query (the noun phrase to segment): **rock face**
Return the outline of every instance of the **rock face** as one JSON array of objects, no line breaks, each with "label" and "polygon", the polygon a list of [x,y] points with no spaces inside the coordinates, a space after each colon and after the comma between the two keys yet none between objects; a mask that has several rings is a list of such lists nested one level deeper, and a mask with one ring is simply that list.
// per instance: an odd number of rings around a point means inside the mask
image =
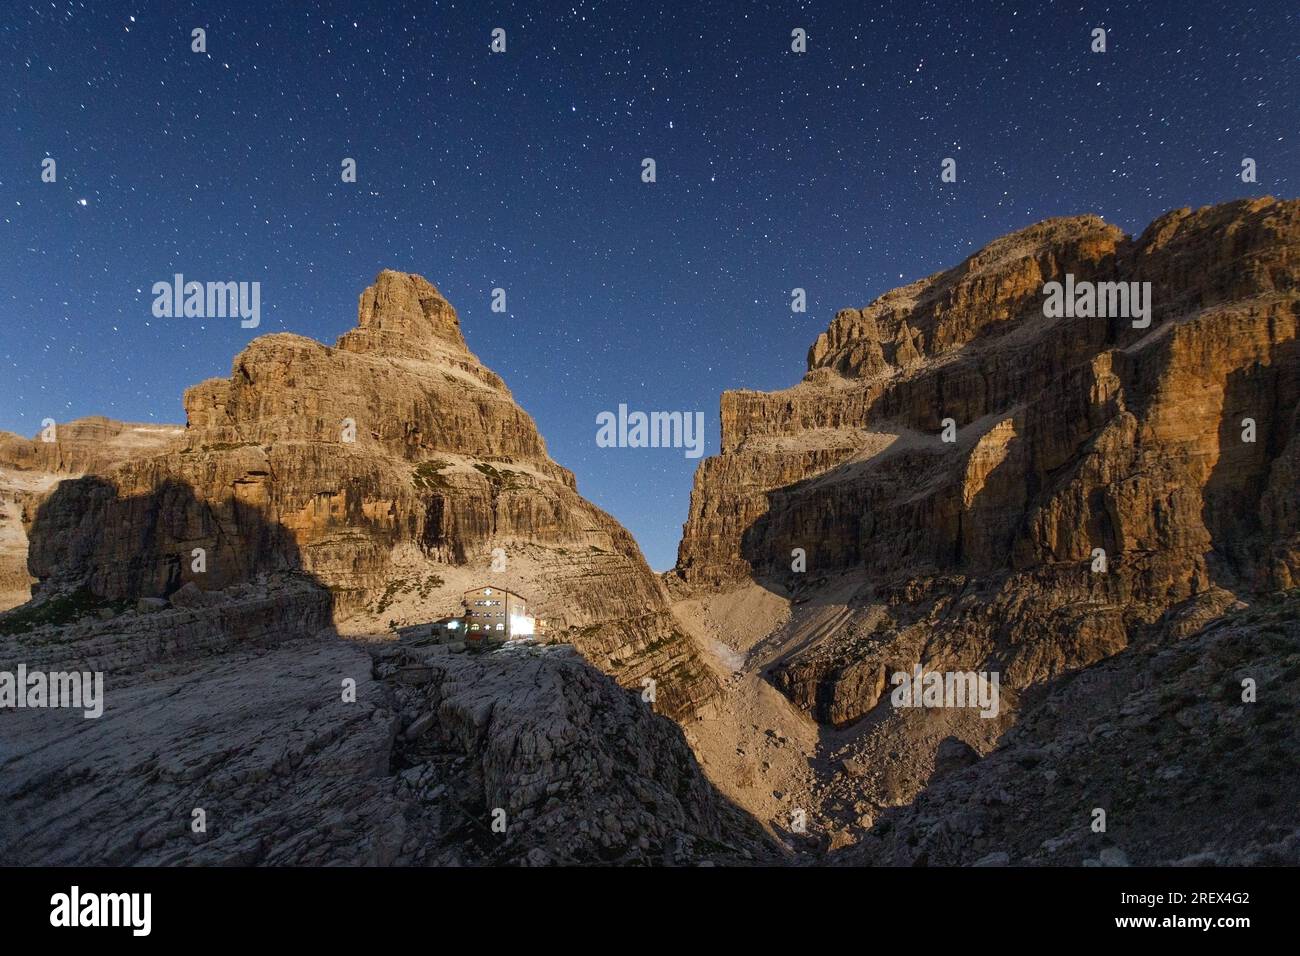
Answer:
[{"label": "rock face", "polygon": [[[398,676],[396,699],[405,729],[396,745],[393,766],[412,797],[444,806],[442,821],[473,832],[482,862],[540,865],[591,863],[678,865],[705,861],[739,863],[780,858],[758,824],[722,799],[704,777],[678,726],[655,714],[636,694],[619,690],[568,647],[542,648],[518,647],[485,656],[399,653],[380,662],[378,672]],[[419,862],[467,862],[463,856],[440,856],[421,837],[416,855]],[[501,832],[490,829],[494,814]]]},{"label": "rock face", "polygon": [[[1300,808],[1293,796],[1300,783],[1300,744],[1293,717],[1300,702],[1300,591],[1289,597],[1230,613],[1180,640],[1177,627],[1164,632],[1163,639],[1131,647],[1110,659],[1039,688],[1023,708],[1018,724],[979,762],[936,779],[911,806],[888,812],[858,846],[832,859],[856,864],[893,865],[1176,865],[1295,865],[1300,859]],[[1105,810],[1105,831],[1094,829],[1097,809]],[[1254,687],[1248,702],[1245,680]]]},{"label": "rock face", "polygon": [[156,453],[182,437],[184,430],[181,426],[124,423],[101,417],[88,417],[59,425],[30,440],[0,430],[0,612],[29,600],[34,579],[27,571],[28,542],[23,522],[24,511],[59,481],[72,476],[105,471],[126,460]]},{"label": "rock face", "polygon": [[[698,469],[675,574],[694,588],[721,588],[751,576],[780,593],[814,594],[826,579],[855,574],[862,583],[847,622],[778,664],[772,680],[820,720],[840,725],[856,721],[879,701],[885,674],[923,661],[933,669],[992,669],[1014,690],[1113,655],[1173,606],[1219,589],[1239,593],[1271,591],[1300,584],[1300,453],[1296,409],[1300,396],[1300,202],[1262,199],[1165,214],[1134,240],[1094,216],[1049,220],[998,240],[952,269],[888,293],[866,307],[842,311],[810,349],[805,380],[782,393],[729,392],[722,399],[722,451]],[[1149,328],[1135,328],[1130,318],[1044,317],[1044,284],[1046,282],[1150,282],[1152,309]],[[795,548],[806,552],[806,572],[791,571]]]},{"label": "rock face", "polygon": [[457,613],[463,591],[483,583],[521,594],[557,639],[572,641],[591,662],[631,688],[654,679],[659,708],[681,717],[711,701],[718,686],[689,641],[674,626],[664,590],[624,528],[577,493],[573,474],[551,461],[533,421],[515,402],[501,380],[467,349],[455,311],[434,286],[417,276],[385,270],[360,297],[358,325],[331,347],[297,335],[277,334],[257,338],[236,358],[230,378],[205,381],[185,393],[187,424],[182,441],[160,454],[123,463],[78,481],[64,482],[31,511],[29,567],[48,590],[84,585],[96,596],[111,600],[169,596],[191,582],[206,592],[283,571],[302,571],[329,590],[338,626],[360,634]]},{"label": "rock face", "polygon": [[56,474],[65,476],[104,472],[124,461],[153,454],[178,441],[185,432],[181,426],[122,422],[100,416],[91,416],[52,426],[50,432],[40,434],[29,440],[9,432],[0,431],[0,466],[16,470]]}]

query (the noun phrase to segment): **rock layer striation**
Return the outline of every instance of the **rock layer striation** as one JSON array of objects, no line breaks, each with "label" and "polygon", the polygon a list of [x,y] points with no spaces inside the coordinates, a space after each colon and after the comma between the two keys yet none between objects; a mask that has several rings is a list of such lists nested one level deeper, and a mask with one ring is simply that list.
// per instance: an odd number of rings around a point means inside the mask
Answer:
[{"label": "rock layer striation", "polygon": [[230,378],[207,380],[185,392],[186,429],[176,445],[61,484],[31,509],[29,568],[47,590],[83,586],[102,599],[166,598],[191,584],[204,591],[220,590],[270,573],[301,572],[329,590],[335,621],[345,631],[366,633],[458,613],[462,591],[489,583],[520,593],[547,623],[551,637],[573,642],[590,661],[630,688],[654,681],[657,706],[680,717],[708,704],[718,687],[689,640],[674,627],[663,587],[624,528],[578,494],[573,474],[550,459],[537,428],[500,379],[468,350],[454,309],[432,284],[418,276],[384,270],[359,299],[358,325],[331,347],[295,334],[272,334],[255,339],[235,360]]},{"label": "rock layer striation", "polygon": [[[811,347],[804,381],[781,392],[728,391],[721,400],[722,449],[697,472],[675,576],[692,588],[720,589],[751,576],[780,593],[809,595],[821,581],[858,575],[858,620],[786,658],[772,672],[776,684],[823,722],[850,724],[877,704],[888,673],[913,667],[995,669],[1015,689],[1112,655],[1177,604],[1295,587],[1300,581],[1300,455],[1296,409],[1300,396],[1300,202],[1267,198],[1164,214],[1134,240],[1093,215],[1050,220],[997,240],[958,265],[839,314]],[[1129,316],[1047,318],[1044,285],[1069,277],[1080,283],[1151,283],[1151,322],[1140,329]],[[792,570],[798,548],[806,555],[806,571]]]}]

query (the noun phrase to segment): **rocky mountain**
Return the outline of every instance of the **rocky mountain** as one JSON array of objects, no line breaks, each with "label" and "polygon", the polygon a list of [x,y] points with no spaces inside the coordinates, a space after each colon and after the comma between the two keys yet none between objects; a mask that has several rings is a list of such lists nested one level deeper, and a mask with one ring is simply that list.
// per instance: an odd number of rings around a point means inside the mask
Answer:
[{"label": "rocky mountain", "polygon": [[[698,469],[673,585],[688,592],[722,591],[749,580],[810,607],[835,603],[837,616],[772,658],[769,679],[817,721],[845,728],[874,710],[894,671],[970,669],[1000,673],[1008,706],[1026,688],[1119,653],[1168,614],[1194,612],[1208,620],[1239,600],[1300,584],[1300,447],[1296,409],[1300,396],[1300,202],[1261,199],[1164,214],[1135,239],[1094,216],[1048,220],[993,242],[955,267],[888,293],[863,308],[841,311],[811,347],[804,381],[782,392],[727,392],[721,400],[722,449]],[[1052,281],[1068,288],[1123,282],[1135,305],[1149,282],[1150,318],[1117,312],[1119,287],[1098,286],[1111,314],[1095,318],[1100,300],[1056,318],[1046,305]]]},{"label": "rocky mountain", "polygon": [[344,633],[372,634],[457,613],[463,591],[486,582],[517,591],[548,624],[550,637],[571,642],[595,665],[638,691],[653,680],[657,708],[682,717],[710,704],[718,685],[690,642],[675,626],[663,587],[624,528],[578,494],[573,475],[550,459],[533,420],[516,404],[503,382],[467,349],[456,312],[435,287],[419,276],[384,270],[360,297],[358,325],[331,347],[295,334],[272,334],[255,339],[235,360],[230,378],[205,381],[185,392],[186,429],[176,445],[58,485],[29,515],[29,566],[45,594],[85,589],[99,601],[169,598],[183,589],[218,593],[268,574],[299,571],[328,591],[333,621]]},{"label": "rocky mountain", "polygon": [[[673,618],[664,589],[623,527],[577,494],[573,475],[551,460],[532,420],[466,347],[455,311],[431,284],[416,276],[384,271],[361,297],[358,326],[330,347],[296,335],[271,335],[253,341],[235,361],[231,378],[206,381],[185,393],[187,427],[148,432],[102,419],[59,426],[52,442],[5,438],[0,450],[26,535],[14,545],[38,580],[34,599],[0,615],[0,673],[89,671],[104,676],[103,716],[87,720],[79,709],[0,708],[0,864],[743,864],[784,858],[759,824],[713,789],[670,715],[684,719],[708,712],[719,685]],[[457,613],[464,589],[484,582],[517,591],[549,625],[542,643],[467,654],[392,628]]]}]

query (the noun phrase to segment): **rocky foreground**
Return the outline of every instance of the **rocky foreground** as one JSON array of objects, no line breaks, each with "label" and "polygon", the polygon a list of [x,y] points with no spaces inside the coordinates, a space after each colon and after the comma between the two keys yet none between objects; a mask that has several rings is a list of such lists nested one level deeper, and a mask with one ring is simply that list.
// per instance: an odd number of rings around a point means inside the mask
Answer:
[{"label": "rocky foreground", "polygon": [[1013,728],[986,757],[939,764],[925,789],[904,809],[888,812],[858,845],[834,857],[838,862],[892,865],[1018,865],[1275,866],[1300,864],[1300,817],[1295,796],[1300,785],[1296,715],[1300,710],[1300,593],[1228,615],[1186,637],[1130,647],[1107,660],[1036,689]]},{"label": "rocky foreground", "polygon": [[[0,712],[0,865],[351,865],[746,864],[777,859],[780,853],[755,822],[720,798],[702,774],[678,727],[586,663],[570,646],[518,647],[483,655],[341,639],[327,630],[305,635],[319,620],[282,620],[260,631],[230,620],[214,607],[158,609],[115,624],[113,647],[103,626],[34,629],[5,643],[0,667],[93,668],[131,661],[108,672],[103,717],[85,720],[80,711],[31,709]],[[269,594],[287,599],[298,584],[262,581]],[[237,643],[214,646],[211,635],[239,633]]]}]

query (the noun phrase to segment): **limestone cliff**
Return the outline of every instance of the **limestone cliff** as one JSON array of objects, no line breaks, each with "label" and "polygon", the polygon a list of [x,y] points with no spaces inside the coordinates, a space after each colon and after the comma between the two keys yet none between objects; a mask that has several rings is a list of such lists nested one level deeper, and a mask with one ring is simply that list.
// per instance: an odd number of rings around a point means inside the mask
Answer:
[{"label": "limestone cliff", "polygon": [[[848,724],[874,707],[890,669],[977,667],[999,670],[1012,690],[1111,655],[1180,601],[1214,605],[1224,591],[1242,595],[1300,584],[1300,454],[1296,409],[1300,394],[1300,202],[1261,199],[1166,213],[1134,240],[1095,216],[1048,220],[996,241],[955,267],[886,294],[864,308],[841,311],[811,347],[804,381],[782,393],[728,392],[721,398],[722,450],[698,469],[675,576],[693,588],[720,588],[751,576],[778,592],[806,598],[831,576],[856,575],[861,582],[848,623],[787,656],[772,672],[778,686],[822,721]],[[1150,327],[1136,329],[1130,318],[1046,318],[1043,285],[1067,277],[1090,282],[1151,282]],[[794,549],[806,552],[807,571],[792,571]],[[942,440],[947,418],[955,428],[955,442]]]},{"label": "limestone cliff", "polygon": [[671,619],[664,590],[624,528],[577,493],[573,474],[552,461],[533,421],[515,402],[503,382],[468,350],[454,309],[432,284],[417,276],[384,270],[360,298],[358,325],[331,347],[295,334],[272,334],[255,339],[235,360],[230,378],[205,381],[185,392],[186,430],[177,446],[59,487],[30,511],[30,570],[52,588],[81,583],[100,598],[166,597],[189,583],[215,591],[269,572],[302,571],[330,590],[339,628],[362,634],[454,614],[464,590],[484,582],[519,592],[549,625],[551,637],[572,641],[589,660],[630,688],[654,679],[659,709],[674,716],[690,713],[713,697],[717,683]]},{"label": "limestone cliff", "polygon": [[180,426],[126,423],[94,415],[58,425],[30,439],[0,430],[0,612],[23,603],[31,597],[31,585],[36,581],[27,571],[28,542],[22,519],[25,508],[65,478],[106,471],[124,461],[153,454],[180,438],[184,430]]},{"label": "limestone cliff", "polygon": [[69,476],[103,472],[126,460],[154,454],[180,439],[184,432],[182,426],[121,422],[101,416],[87,417],[54,425],[50,430],[29,440],[8,432],[0,431],[0,466],[18,472],[48,473]]}]

